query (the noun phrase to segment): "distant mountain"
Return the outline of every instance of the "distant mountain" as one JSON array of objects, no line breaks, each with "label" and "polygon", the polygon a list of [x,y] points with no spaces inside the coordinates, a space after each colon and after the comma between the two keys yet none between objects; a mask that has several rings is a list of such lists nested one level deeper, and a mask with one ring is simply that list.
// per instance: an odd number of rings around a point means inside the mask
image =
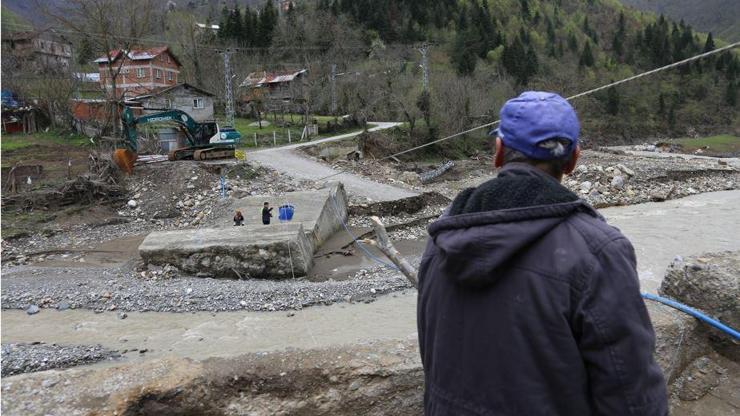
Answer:
[{"label": "distant mountain", "polygon": [[[19,18],[22,23],[32,25],[37,28],[45,26],[52,23],[51,18],[40,11],[36,5],[36,1],[22,0],[2,0],[3,23],[5,23],[5,13],[9,11],[14,16]],[[51,10],[54,10],[69,3],[65,0],[44,0],[41,4],[47,7]],[[16,30],[15,27],[3,27],[3,30]]]},{"label": "distant mountain", "polygon": [[619,0],[624,4],[642,10],[663,14],[677,21],[681,19],[690,24],[696,29],[705,32],[712,32],[715,36],[727,41],[732,42],[740,40],[740,0]]},{"label": "distant mountain", "polygon": [[16,13],[11,10],[7,8],[3,5],[0,12],[1,17],[2,31],[17,31],[22,30],[25,28],[30,28],[32,25],[25,19]]}]

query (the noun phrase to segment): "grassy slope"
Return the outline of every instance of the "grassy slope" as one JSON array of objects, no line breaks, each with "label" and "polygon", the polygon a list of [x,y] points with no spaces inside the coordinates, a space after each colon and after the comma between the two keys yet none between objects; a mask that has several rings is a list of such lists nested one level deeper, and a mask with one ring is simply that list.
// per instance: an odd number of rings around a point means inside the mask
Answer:
[{"label": "grassy slope", "polygon": [[697,149],[705,149],[715,153],[725,153],[740,154],[740,137],[732,135],[717,135],[715,136],[696,138],[686,138],[678,139],[674,141],[682,145],[686,151],[693,151]]},{"label": "grassy slope", "polygon": [[63,134],[52,131],[29,135],[17,134],[4,134],[0,140],[0,147],[2,151],[2,168],[12,167],[17,164],[22,165],[42,165],[44,170],[43,176],[33,183],[33,188],[54,187],[65,181],[68,173],[68,164],[71,160],[70,172],[73,176],[86,172],[88,167],[89,142],[87,138],[74,134]]}]

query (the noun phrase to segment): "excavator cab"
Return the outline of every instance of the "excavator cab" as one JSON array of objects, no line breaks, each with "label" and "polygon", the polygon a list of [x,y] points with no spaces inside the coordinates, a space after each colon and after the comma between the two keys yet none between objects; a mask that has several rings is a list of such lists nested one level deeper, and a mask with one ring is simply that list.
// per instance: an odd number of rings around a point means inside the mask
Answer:
[{"label": "excavator cab", "polygon": [[213,137],[218,134],[218,126],[216,122],[205,122],[200,124],[198,130],[193,134],[193,138],[196,146],[201,146],[210,144]]}]

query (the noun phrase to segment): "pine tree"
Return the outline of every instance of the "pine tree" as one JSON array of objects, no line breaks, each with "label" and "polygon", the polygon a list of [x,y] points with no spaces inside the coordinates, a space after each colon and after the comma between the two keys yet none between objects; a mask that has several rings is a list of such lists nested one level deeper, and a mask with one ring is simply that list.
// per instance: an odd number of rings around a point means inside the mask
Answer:
[{"label": "pine tree", "polygon": [[272,43],[272,38],[277,22],[277,12],[272,3],[272,1],[267,1],[260,12],[258,19],[256,45],[262,47],[269,47]]},{"label": "pine tree", "polygon": [[579,60],[579,66],[584,67],[591,67],[595,65],[595,60],[590,46],[590,42],[587,41],[585,44]]},{"label": "pine tree", "polygon": [[477,59],[476,53],[477,49],[475,46],[480,39],[475,28],[468,23],[467,13],[467,9],[463,9],[460,14],[457,25],[457,31],[451,56],[451,59],[459,75],[464,76],[471,75],[475,70]]},{"label": "pine tree", "polygon": [[738,83],[732,81],[728,83],[727,88],[725,92],[725,103],[730,106],[736,107],[738,102],[737,98],[738,92]]},{"label": "pine tree", "polygon": [[531,16],[531,13],[529,5],[528,0],[520,0],[521,14],[525,22],[530,20]]},{"label": "pine tree", "polygon": [[241,10],[236,6],[231,12],[229,19],[231,31],[231,38],[235,40],[240,40],[244,38],[243,27],[243,23],[242,19]]},{"label": "pine tree", "polygon": [[703,52],[709,52],[715,49],[715,45],[713,40],[713,36],[711,32],[710,31],[706,40]]},{"label": "pine tree", "polygon": [[578,52],[579,48],[578,41],[574,33],[570,32],[568,36],[568,46],[570,50],[574,53]]},{"label": "pine tree", "polygon": [[617,31],[614,36],[612,42],[612,48],[616,56],[620,58],[624,55],[624,47],[626,32],[626,26],[624,13],[620,11],[618,23],[618,27]]},{"label": "pine tree", "polygon": [[80,65],[85,65],[91,62],[95,56],[93,48],[90,42],[87,37],[82,37],[82,38],[78,47],[77,54],[77,60]]},{"label": "pine tree", "polygon": [[244,11],[242,27],[242,41],[246,46],[250,47],[254,47],[256,42],[258,26],[258,19],[254,12],[248,7]]},{"label": "pine tree", "polygon": [[615,115],[619,114],[620,102],[620,97],[618,91],[613,86],[607,90],[607,100],[606,109],[608,114]]},{"label": "pine tree", "polygon": [[526,54],[526,64],[525,71],[521,80],[521,85],[526,85],[533,76],[536,75],[539,70],[539,61],[536,54],[534,47],[530,47]]},{"label": "pine tree", "polygon": [[220,18],[219,23],[218,37],[223,40],[223,39],[227,39],[231,37],[230,29],[229,24],[229,17],[230,13],[228,8],[224,5],[222,9]]}]

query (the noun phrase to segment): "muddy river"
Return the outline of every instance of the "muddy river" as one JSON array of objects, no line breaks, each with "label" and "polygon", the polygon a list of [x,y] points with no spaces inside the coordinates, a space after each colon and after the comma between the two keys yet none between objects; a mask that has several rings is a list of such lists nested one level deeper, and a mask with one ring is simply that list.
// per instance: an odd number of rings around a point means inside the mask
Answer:
[{"label": "muddy river", "polygon": [[[173,355],[197,358],[233,355],[251,351],[314,347],[359,342],[369,340],[414,338],[416,333],[415,320],[416,295],[412,290],[381,297],[373,303],[341,304],[318,306],[295,312],[161,313],[129,313],[127,320],[118,319],[115,312],[96,314],[90,311],[70,310],[59,312],[55,310],[42,310],[39,314],[31,316],[20,310],[5,310],[2,314],[2,343],[39,341],[64,344],[99,344],[117,350],[148,349],[144,355],[136,351],[124,353],[125,360],[136,360],[168,355]],[[740,203],[740,190],[703,194],[667,202],[603,209],[602,213],[632,240],[638,256],[638,266],[643,288],[650,291],[656,291],[664,270],[674,257],[724,250],[740,250],[740,218],[737,214]],[[342,274],[353,267],[338,263],[327,264],[324,272]],[[352,258],[354,268],[367,266],[362,260]],[[408,250],[420,250],[423,245],[415,242]]]}]

